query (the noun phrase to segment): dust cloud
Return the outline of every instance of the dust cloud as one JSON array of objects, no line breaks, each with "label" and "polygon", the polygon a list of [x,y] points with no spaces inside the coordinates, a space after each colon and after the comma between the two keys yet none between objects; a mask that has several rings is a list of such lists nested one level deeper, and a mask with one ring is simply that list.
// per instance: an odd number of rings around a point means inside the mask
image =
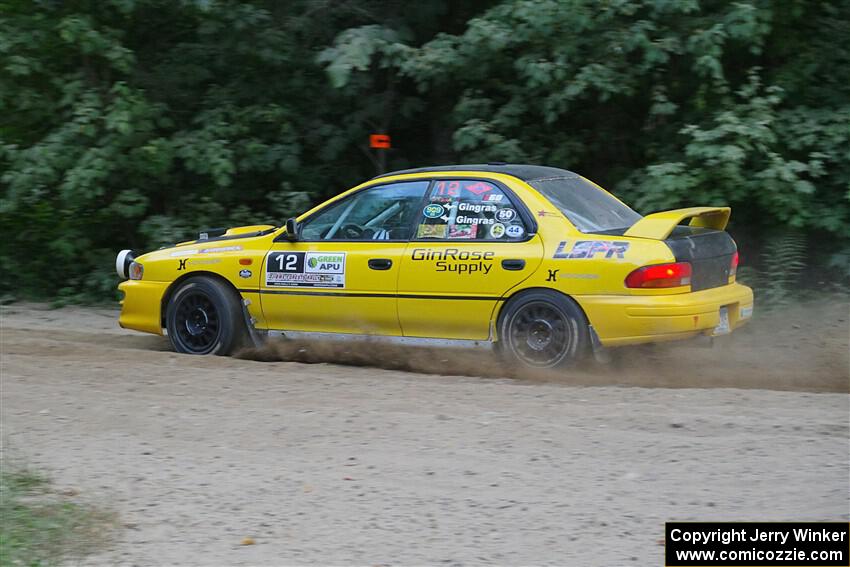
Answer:
[{"label": "dust cloud", "polygon": [[725,387],[824,392],[850,392],[850,305],[843,295],[830,299],[756,314],[753,322],[729,336],[718,338],[711,342],[706,340],[609,349],[611,362],[599,363],[592,359],[570,369],[553,371],[516,368],[508,364],[493,350],[432,349],[388,344],[377,340],[309,342],[292,340],[270,340],[264,347],[239,351],[236,358],[269,362],[285,361],[318,364],[326,363],[372,367],[418,373],[512,379],[533,382],[549,382],[589,386],[612,385],[681,388],[708,388]]}]

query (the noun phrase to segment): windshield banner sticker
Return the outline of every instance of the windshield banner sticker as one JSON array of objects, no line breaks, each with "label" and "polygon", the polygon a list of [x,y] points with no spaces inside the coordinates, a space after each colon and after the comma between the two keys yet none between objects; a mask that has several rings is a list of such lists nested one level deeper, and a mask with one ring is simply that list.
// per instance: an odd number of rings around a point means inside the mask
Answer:
[{"label": "windshield banner sticker", "polygon": [[619,259],[623,259],[625,253],[629,247],[629,243],[622,241],[576,241],[571,250],[567,252],[568,241],[561,241],[558,246],[553,258],[556,259],[592,259],[597,254],[603,254],[606,259],[615,257]]},{"label": "windshield banner sticker", "polygon": [[304,287],[345,288],[345,266],[346,254],[341,252],[272,252],[268,255],[266,274],[266,285],[270,287]]}]

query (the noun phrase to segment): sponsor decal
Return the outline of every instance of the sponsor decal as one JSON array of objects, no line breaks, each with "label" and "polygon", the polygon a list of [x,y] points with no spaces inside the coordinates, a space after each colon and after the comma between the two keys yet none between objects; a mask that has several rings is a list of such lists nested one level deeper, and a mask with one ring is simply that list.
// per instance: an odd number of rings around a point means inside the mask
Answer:
[{"label": "sponsor decal", "polygon": [[503,194],[499,193],[495,193],[493,194],[485,195],[482,200],[487,201],[494,202],[498,202],[502,201],[503,197]]},{"label": "sponsor decal", "polygon": [[443,224],[433,224],[429,225],[423,224],[419,224],[417,230],[416,238],[446,238],[447,229],[447,225]]},{"label": "sponsor decal", "polygon": [[624,254],[629,247],[629,243],[622,241],[576,241],[571,250],[567,252],[568,241],[561,241],[558,246],[553,258],[558,259],[591,259],[598,254],[604,254],[604,258],[608,259],[616,257],[620,259],[624,258]]},{"label": "sponsor decal", "polygon": [[520,225],[511,225],[506,228],[505,234],[510,238],[518,238],[524,236],[524,228]]},{"label": "sponsor decal", "polygon": [[246,279],[251,277],[252,275],[252,271],[247,269],[242,269],[244,270],[240,270],[239,275],[241,278],[245,278]]},{"label": "sponsor decal", "polygon": [[482,182],[475,182],[471,184],[467,184],[464,188],[475,195],[480,195],[492,191],[494,187],[488,183]]},{"label": "sponsor decal", "polygon": [[478,225],[458,225],[454,224],[449,226],[449,238],[456,239],[476,239],[477,233]]},{"label": "sponsor decal", "polygon": [[496,219],[501,222],[507,223],[514,219],[516,215],[516,210],[509,208],[504,208],[498,210],[496,214]]},{"label": "sponsor decal", "polygon": [[268,256],[266,266],[266,285],[270,287],[308,287],[345,288],[345,270],[346,254],[342,252],[271,252]]},{"label": "sponsor decal", "polygon": [[432,203],[424,207],[423,213],[425,217],[433,219],[441,217],[444,214],[445,210],[443,206],[436,203]]},{"label": "sponsor decal", "polygon": [[220,263],[221,259],[216,258],[208,259],[193,259],[186,258],[178,260],[179,263],[177,270],[179,271],[183,271],[187,269],[187,266],[206,265],[211,265]]},{"label": "sponsor decal", "polygon": [[194,255],[198,253],[198,249],[189,249],[187,250],[178,250],[170,254],[171,257],[180,257],[185,256]]},{"label": "sponsor decal", "polygon": [[410,256],[413,261],[423,261],[434,262],[435,272],[449,272],[461,275],[473,275],[478,273],[486,275],[491,271],[495,253],[491,251],[463,250],[456,248],[435,249],[427,248],[415,248]]},{"label": "sponsor decal", "polygon": [[754,307],[751,306],[747,307],[741,307],[740,310],[740,318],[743,319],[749,318],[752,316],[753,312],[753,308]]},{"label": "sponsor decal", "polygon": [[235,245],[233,246],[229,246],[213,248],[206,248],[199,250],[199,254],[213,253],[226,252],[237,251],[241,251],[243,246]]},{"label": "sponsor decal", "polygon": [[554,216],[559,216],[559,213],[550,211],[540,210],[537,212],[537,216],[543,218],[541,217]]},{"label": "sponsor decal", "polygon": [[230,246],[211,248],[179,250],[170,253],[170,257],[180,257],[201,254],[236,251],[240,251],[244,247],[237,245]]},{"label": "sponsor decal", "polygon": [[222,259],[215,258],[210,259],[189,259],[188,264],[191,265],[211,265],[220,263]]},{"label": "sponsor decal", "polygon": [[477,213],[485,212],[494,213],[497,211],[497,206],[489,204],[484,204],[465,202],[460,202],[458,205],[458,211]]},{"label": "sponsor decal", "polygon": [[492,191],[495,187],[489,183],[473,180],[457,181],[438,181],[435,186],[436,190],[435,195],[441,195],[458,196],[462,190],[466,190],[477,196]]},{"label": "sponsor decal", "polygon": [[505,226],[500,223],[495,223],[490,227],[489,232],[491,238],[499,239],[503,237],[505,233]]},{"label": "sponsor decal", "polygon": [[472,224],[491,225],[495,224],[495,220],[491,218],[491,219],[475,217],[468,216],[462,215],[457,215],[455,222],[458,224]]},{"label": "sponsor decal", "polygon": [[547,269],[548,273],[546,281],[549,282],[553,282],[557,281],[557,275],[559,270],[557,269]]}]

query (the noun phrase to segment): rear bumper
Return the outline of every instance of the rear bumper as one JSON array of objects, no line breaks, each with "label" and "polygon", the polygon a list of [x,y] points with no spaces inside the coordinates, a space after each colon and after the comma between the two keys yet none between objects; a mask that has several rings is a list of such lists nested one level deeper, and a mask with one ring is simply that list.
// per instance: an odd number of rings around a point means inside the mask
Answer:
[{"label": "rear bumper", "polygon": [[124,293],[124,297],[121,303],[122,307],[119,319],[119,325],[124,328],[163,335],[161,313],[162,299],[169,285],[168,282],[137,281],[127,280],[118,285],[118,289]]},{"label": "rear bumper", "polygon": [[712,335],[720,322],[720,307],[727,307],[730,330],[734,330],[750,320],[753,310],[753,294],[751,288],[736,283],[725,286],[686,294],[633,296],[617,295],[596,295],[574,296],[575,300],[581,305],[598,335],[602,346],[615,346],[683,339],[701,335]]}]

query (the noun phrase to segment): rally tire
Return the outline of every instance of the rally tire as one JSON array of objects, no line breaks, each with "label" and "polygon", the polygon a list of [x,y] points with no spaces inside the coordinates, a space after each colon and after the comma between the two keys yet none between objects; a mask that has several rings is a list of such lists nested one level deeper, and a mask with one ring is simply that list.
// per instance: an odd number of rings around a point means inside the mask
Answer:
[{"label": "rally tire", "polygon": [[248,343],[248,334],[238,293],[225,283],[210,277],[193,277],[183,282],[170,298],[166,312],[166,324],[168,335],[175,350],[180,353],[204,355],[205,354],[228,355]]},{"label": "rally tire", "polygon": [[501,312],[498,324],[498,350],[510,364],[533,368],[546,369],[568,368],[575,365],[585,358],[590,346],[590,334],[587,320],[582,310],[573,300],[558,292],[547,290],[533,290],[521,294],[511,299]]}]

